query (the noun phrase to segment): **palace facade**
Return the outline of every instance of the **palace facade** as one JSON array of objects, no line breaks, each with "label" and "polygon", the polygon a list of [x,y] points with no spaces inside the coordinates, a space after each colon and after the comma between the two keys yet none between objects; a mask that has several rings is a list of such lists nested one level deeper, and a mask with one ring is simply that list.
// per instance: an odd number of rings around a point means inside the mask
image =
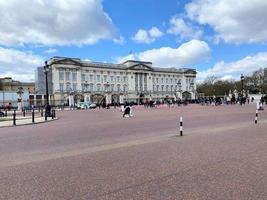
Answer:
[{"label": "palace facade", "polygon": [[[196,95],[196,69],[180,68],[161,68],[152,66],[152,62],[148,62],[129,60],[120,64],[97,63],[97,62],[84,61],[76,58],[54,57],[47,61],[49,66],[50,71],[48,79],[49,81],[49,91],[51,103],[57,105],[64,104],[73,105],[78,102],[111,103],[135,102],[140,103],[146,99],[159,100],[168,98],[177,99],[195,99]],[[45,94],[44,91],[44,73],[40,72],[37,77],[36,86],[37,92]],[[37,71],[42,71],[42,68],[38,68]]]}]

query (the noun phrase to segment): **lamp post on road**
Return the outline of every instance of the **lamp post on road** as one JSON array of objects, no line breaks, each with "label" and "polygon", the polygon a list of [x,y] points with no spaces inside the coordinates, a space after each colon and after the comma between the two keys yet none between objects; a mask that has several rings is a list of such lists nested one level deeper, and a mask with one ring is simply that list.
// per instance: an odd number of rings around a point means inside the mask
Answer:
[{"label": "lamp post on road", "polygon": [[21,110],[23,108],[22,101],[22,95],[24,92],[23,93],[23,88],[21,87],[19,87],[17,92],[18,96],[17,100],[18,102],[18,110]]},{"label": "lamp post on road", "polygon": [[243,95],[244,87],[243,85],[244,77],[242,73],[240,77],[241,81],[241,91],[242,89],[241,93],[243,99]]},{"label": "lamp post on road", "polygon": [[46,100],[45,111],[45,115],[48,116],[46,117],[51,116],[51,108],[49,104],[49,100],[48,85],[48,76],[49,66],[47,62],[48,61],[45,61],[45,65],[44,68],[43,66],[45,75],[46,83]]},{"label": "lamp post on road", "polygon": [[244,98],[243,100],[244,96],[243,94],[244,88],[243,83],[244,77],[242,73],[240,77],[241,81],[241,94],[240,105],[242,105],[244,100]]}]

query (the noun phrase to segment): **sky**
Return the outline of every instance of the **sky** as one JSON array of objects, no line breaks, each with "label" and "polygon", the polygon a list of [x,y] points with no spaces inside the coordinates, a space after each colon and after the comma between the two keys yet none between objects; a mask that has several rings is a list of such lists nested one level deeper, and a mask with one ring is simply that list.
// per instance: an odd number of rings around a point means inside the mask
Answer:
[{"label": "sky", "polygon": [[208,76],[215,76],[222,80],[239,79],[240,74],[248,75],[256,69],[267,67],[267,0],[163,0],[22,0],[0,0],[0,77],[11,77],[16,80],[25,81],[33,81],[36,67],[44,65],[44,61],[54,56],[70,57],[95,62],[120,63],[128,59],[132,59],[152,62],[154,67],[182,67],[193,68],[197,70],[197,80],[202,81]]}]

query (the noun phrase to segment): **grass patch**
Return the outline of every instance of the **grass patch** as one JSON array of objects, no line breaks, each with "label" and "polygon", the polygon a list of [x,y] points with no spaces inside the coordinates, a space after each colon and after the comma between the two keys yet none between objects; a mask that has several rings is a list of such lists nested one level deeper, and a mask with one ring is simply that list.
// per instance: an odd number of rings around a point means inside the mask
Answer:
[{"label": "grass patch", "polygon": [[11,119],[4,118],[0,118],[0,122],[6,121],[10,121]]}]

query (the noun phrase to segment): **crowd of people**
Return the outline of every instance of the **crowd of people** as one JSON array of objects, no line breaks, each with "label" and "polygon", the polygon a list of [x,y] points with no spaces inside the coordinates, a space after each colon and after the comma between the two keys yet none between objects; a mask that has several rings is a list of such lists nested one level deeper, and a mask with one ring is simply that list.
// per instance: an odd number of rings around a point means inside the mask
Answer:
[{"label": "crowd of people", "polygon": [[[246,97],[238,96],[236,99],[235,96],[229,97],[231,96],[217,97],[213,96],[215,97],[203,97],[198,99],[198,103],[199,103],[202,105],[216,105],[214,106],[225,104],[225,105],[234,104],[238,104],[240,105],[252,103],[254,102],[254,97],[250,97],[248,96]],[[265,104],[263,103],[267,104],[267,95],[263,96],[262,96],[260,100],[260,103]]]},{"label": "crowd of people", "polygon": [[[177,99],[177,100],[172,99],[156,100],[158,101],[150,100],[147,99],[143,102],[139,104],[142,105],[146,108],[150,108],[157,107],[163,105],[167,105],[168,107],[176,105],[179,106],[183,104],[183,105],[187,105],[189,103],[193,103],[203,105],[212,105],[216,106],[221,105],[228,105],[237,104],[241,105],[253,103],[255,101],[254,97],[244,97],[240,96],[236,98],[233,95],[232,97],[228,96],[221,97],[217,97],[213,96],[215,97],[202,97],[197,99],[193,101]],[[133,102],[131,103],[126,102],[123,106],[122,104],[121,110],[123,113],[123,117],[132,117],[133,115],[133,105],[135,105]],[[267,106],[267,95],[261,97],[260,101],[256,101],[261,105],[266,104]]]}]

